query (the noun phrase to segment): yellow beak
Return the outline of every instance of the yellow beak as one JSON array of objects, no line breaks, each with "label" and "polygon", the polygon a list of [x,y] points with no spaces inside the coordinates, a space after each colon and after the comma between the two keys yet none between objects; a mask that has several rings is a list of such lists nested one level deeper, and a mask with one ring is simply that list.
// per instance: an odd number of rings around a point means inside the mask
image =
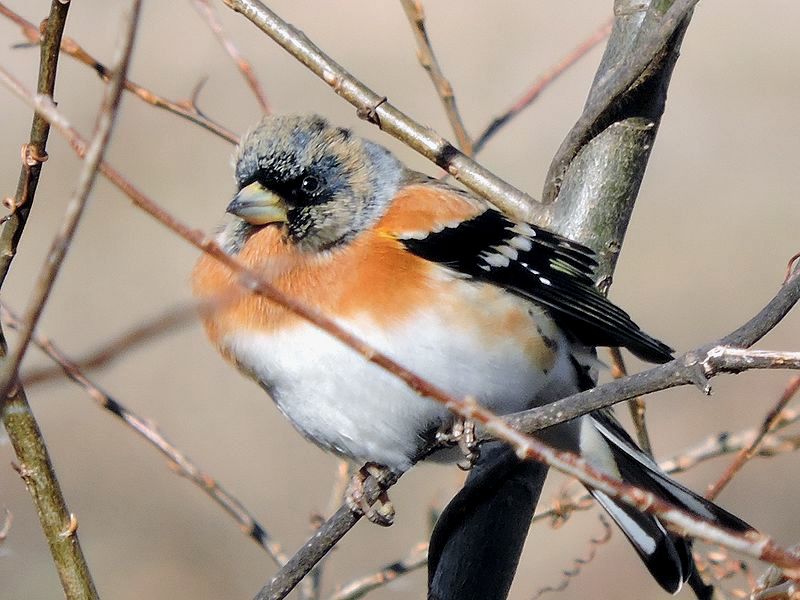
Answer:
[{"label": "yellow beak", "polygon": [[225,211],[234,215],[253,225],[264,225],[279,222],[288,222],[286,202],[280,196],[269,190],[256,181],[239,190]]}]

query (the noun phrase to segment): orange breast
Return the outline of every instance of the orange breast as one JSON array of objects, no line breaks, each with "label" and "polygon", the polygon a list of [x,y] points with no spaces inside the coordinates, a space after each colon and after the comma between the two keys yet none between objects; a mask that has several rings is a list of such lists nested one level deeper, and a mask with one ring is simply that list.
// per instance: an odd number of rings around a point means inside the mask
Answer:
[{"label": "orange breast", "polygon": [[[406,187],[397,195],[390,208],[374,229],[364,232],[342,247],[323,253],[304,252],[285,240],[278,227],[265,227],[249,237],[238,257],[245,265],[259,273],[280,290],[332,316],[345,319],[355,314],[366,313],[380,323],[394,321],[415,311],[437,295],[431,287],[445,284],[442,279],[434,274],[435,266],[407,251],[394,235],[410,232],[431,231],[473,216],[482,210],[477,204],[447,190],[421,185]],[[284,327],[300,319],[277,305],[257,295],[248,294],[224,307],[205,319],[205,325],[212,340],[216,342],[229,331],[240,328],[268,331]],[[205,254],[199,260],[192,275],[194,294],[203,299],[233,294],[238,286],[232,272]]]}]

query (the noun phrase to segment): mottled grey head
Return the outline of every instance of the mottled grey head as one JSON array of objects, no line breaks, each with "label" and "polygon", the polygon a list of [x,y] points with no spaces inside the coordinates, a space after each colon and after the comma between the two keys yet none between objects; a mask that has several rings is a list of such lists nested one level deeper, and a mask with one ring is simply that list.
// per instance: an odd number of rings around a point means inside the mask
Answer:
[{"label": "mottled grey head", "polygon": [[302,247],[316,250],[327,249],[350,239],[377,221],[383,214],[396,192],[405,172],[403,165],[384,147],[357,137],[347,130],[330,126],[326,120],[318,116],[267,116],[243,140],[236,154],[235,177],[239,191],[226,210],[254,227],[283,225],[289,237]]}]

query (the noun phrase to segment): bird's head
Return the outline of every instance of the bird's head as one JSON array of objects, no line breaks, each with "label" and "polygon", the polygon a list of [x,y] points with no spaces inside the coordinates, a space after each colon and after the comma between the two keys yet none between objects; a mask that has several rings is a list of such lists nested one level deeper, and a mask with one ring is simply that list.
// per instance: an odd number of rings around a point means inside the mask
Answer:
[{"label": "bird's head", "polygon": [[396,192],[405,173],[403,165],[384,147],[355,136],[348,130],[330,126],[326,120],[318,116],[268,116],[243,138],[235,157],[235,177],[238,191],[226,211],[249,225],[248,229],[272,226],[282,227],[290,240],[302,248],[319,251],[330,248],[347,241],[374,223],[382,216]]}]

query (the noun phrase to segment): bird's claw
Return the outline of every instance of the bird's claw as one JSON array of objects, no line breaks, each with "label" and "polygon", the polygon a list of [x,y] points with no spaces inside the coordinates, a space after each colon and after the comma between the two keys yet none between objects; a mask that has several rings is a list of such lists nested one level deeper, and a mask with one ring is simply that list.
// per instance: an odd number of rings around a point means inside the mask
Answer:
[{"label": "bird's claw", "polygon": [[395,509],[386,491],[382,491],[372,506],[367,500],[364,487],[368,477],[373,476],[380,486],[389,469],[374,463],[367,463],[353,476],[348,486],[345,497],[345,501],[349,509],[356,514],[362,514],[372,523],[385,527],[392,525],[394,521]]},{"label": "bird's claw", "polygon": [[471,470],[479,458],[480,453],[475,431],[475,424],[473,420],[460,417],[456,417],[451,426],[440,429],[436,434],[436,441],[442,443],[457,444],[462,454],[463,460],[457,463],[459,468],[466,471]]}]

